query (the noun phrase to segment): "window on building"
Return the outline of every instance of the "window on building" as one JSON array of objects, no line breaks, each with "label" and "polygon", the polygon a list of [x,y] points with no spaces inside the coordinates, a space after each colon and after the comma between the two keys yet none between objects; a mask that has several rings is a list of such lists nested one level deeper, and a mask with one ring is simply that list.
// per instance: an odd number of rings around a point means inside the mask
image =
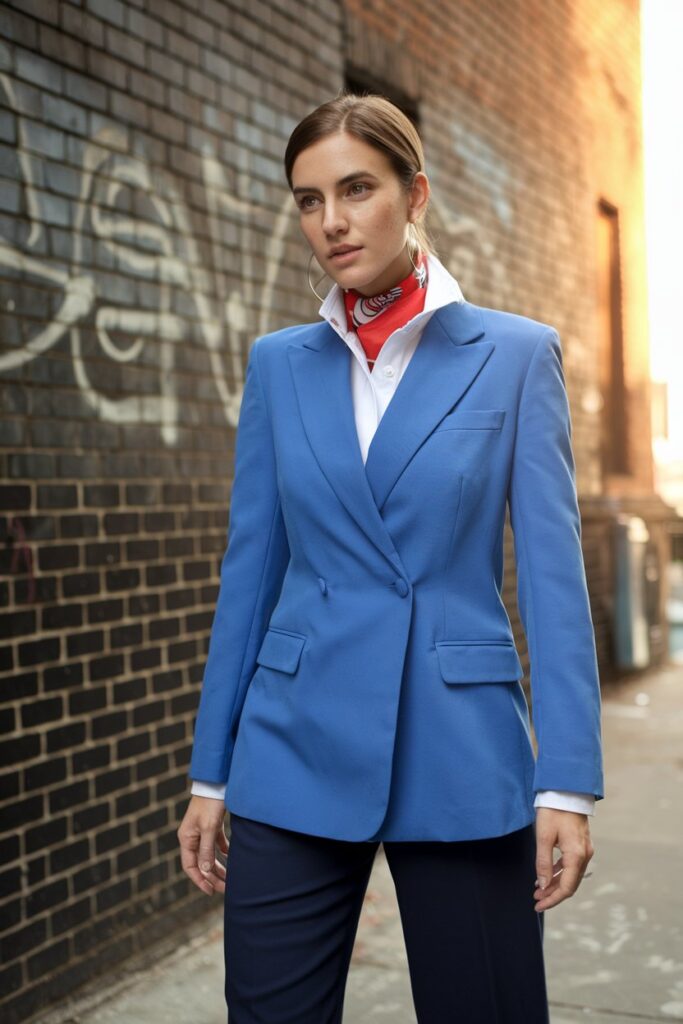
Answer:
[{"label": "window on building", "polygon": [[627,410],[624,361],[620,264],[619,222],[617,208],[602,198],[598,203],[598,303],[599,325],[599,386],[603,400],[601,424],[601,459],[603,476],[629,473],[627,434]]}]

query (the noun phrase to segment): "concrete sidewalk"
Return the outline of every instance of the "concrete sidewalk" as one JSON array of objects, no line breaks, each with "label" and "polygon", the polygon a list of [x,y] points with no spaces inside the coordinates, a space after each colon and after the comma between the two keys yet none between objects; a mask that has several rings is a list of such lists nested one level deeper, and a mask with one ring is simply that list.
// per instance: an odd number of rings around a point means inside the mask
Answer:
[{"label": "concrete sidewalk", "polygon": [[[593,872],[573,898],[545,913],[545,949],[553,1024],[632,1024],[639,1021],[683,1021],[683,960],[681,876],[683,749],[683,666],[668,668],[620,685],[602,700],[607,797],[597,805],[591,828],[596,853],[590,865]],[[189,934],[169,940],[165,955],[144,965],[131,964],[104,990],[101,984],[45,1017],[44,1024],[225,1024],[221,904]],[[345,1000],[344,1024],[367,1024],[385,1019],[393,1024],[416,1024],[394,886],[383,853],[379,848],[359,924]]]}]

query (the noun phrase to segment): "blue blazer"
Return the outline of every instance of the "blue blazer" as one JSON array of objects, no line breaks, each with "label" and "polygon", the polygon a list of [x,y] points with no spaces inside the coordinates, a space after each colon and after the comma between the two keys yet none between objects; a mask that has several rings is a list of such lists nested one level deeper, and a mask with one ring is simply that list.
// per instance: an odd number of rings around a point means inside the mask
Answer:
[{"label": "blue blazer", "polygon": [[[348,840],[456,840],[501,835],[535,821],[534,792],[544,788],[603,794],[599,676],[582,552],[569,411],[558,331],[543,322],[465,302],[452,302],[433,313],[373,438],[364,466],[357,438],[350,382],[350,350],[326,321],[289,327],[258,337],[250,351],[238,426],[228,539],[196,723],[189,777],[227,784],[225,800],[228,811],[302,832]],[[538,757],[534,756],[522,669],[503,599],[503,540],[507,506],[513,528],[519,605],[529,649],[531,691]]]}]

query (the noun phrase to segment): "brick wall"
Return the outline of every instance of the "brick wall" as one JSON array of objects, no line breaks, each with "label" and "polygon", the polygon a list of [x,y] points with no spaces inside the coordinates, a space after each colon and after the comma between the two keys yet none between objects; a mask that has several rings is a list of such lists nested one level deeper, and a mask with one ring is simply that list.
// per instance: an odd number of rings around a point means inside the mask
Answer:
[{"label": "brick wall", "polygon": [[[175,833],[188,798],[187,765],[227,526],[234,434],[248,347],[256,334],[318,315],[305,275],[307,253],[298,233],[280,164],[286,140],[297,120],[354,75],[413,105],[419,114],[433,190],[432,223],[442,256],[472,301],[522,312],[555,323],[564,339],[581,493],[599,503],[604,487],[597,468],[593,403],[595,331],[594,266],[595,203],[602,194],[623,210],[625,318],[635,473],[623,488],[649,493],[642,251],[638,3],[624,0],[516,4],[447,2],[425,8],[406,3],[260,2],[141,0],[25,1],[0,6],[0,496],[2,627],[0,669],[2,910],[0,1011],[7,1022],[24,1020],[209,906],[181,872]],[[609,661],[609,574],[603,572],[597,531],[586,547],[602,660]],[[513,560],[508,536],[508,599],[514,607]]]}]

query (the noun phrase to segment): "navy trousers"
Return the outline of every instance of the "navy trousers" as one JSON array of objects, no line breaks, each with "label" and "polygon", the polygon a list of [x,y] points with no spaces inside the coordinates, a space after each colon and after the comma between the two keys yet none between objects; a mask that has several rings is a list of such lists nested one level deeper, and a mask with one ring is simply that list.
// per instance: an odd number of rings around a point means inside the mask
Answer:
[{"label": "navy trousers", "polygon": [[[413,1000],[418,1024],[549,1024],[543,945],[543,914],[534,910],[535,828],[533,824],[500,837],[453,842],[419,841],[383,843],[395,887],[405,943]],[[361,910],[379,842],[353,842],[313,836],[231,814],[225,901],[225,991],[229,1024],[341,1024],[348,971]]]}]

